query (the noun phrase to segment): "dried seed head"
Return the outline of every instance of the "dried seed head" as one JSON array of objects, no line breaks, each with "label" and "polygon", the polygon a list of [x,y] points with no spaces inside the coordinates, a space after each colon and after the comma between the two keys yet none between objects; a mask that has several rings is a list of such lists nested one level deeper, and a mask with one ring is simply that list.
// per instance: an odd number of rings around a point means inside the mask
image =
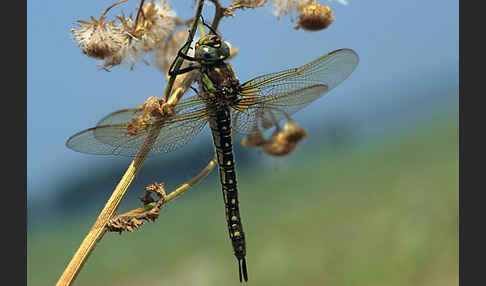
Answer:
[{"label": "dried seed head", "polygon": [[71,31],[74,35],[73,39],[76,40],[83,53],[91,57],[101,59],[105,59],[111,57],[120,51],[124,46],[128,44],[128,38],[122,29],[112,21],[110,22],[105,22],[103,16],[98,20],[91,16],[91,22],[80,20],[79,19],[77,25],[78,29],[74,28]]},{"label": "dried seed head", "polygon": [[125,135],[128,136],[133,136],[138,134],[143,131],[149,126],[153,124],[155,119],[172,116],[172,114],[168,114],[167,109],[163,109],[165,101],[156,97],[150,96],[152,97],[147,98],[144,104],[140,105],[137,109],[137,111],[141,111],[139,115],[131,118],[131,122],[126,124],[127,130],[126,128]]},{"label": "dried seed head", "polygon": [[276,130],[260,149],[260,152],[266,153],[273,156],[283,156],[288,154],[293,150],[292,146],[289,146],[289,142],[285,139],[285,134],[280,130]]},{"label": "dried seed head", "polygon": [[[145,221],[155,221],[158,217],[161,206],[164,204],[166,196],[163,183],[154,182],[154,184],[147,186],[146,189],[145,195],[139,198],[144,203],[142,207],[129,211],[109,220],[106,227],[108,231],[121,233],[124,231],[132,232],[136,229],[143,225]],[[151,193],[156,193],[159,198],[157,202],[151,197]]]},{"label": "dried seed head", "polygon": [[296,148],[298,144],[307,134],[305,130],[299,126],[296,122],[291,119],[289,119],[285,125],[283,130],[277,128],[268,140],[266,140],[260,151],[268,154],[274,156],[285,156],[291,154]]},{"label": "dried seed head", "polygon": [[132,68],[146,53],[146,52],[158,49],[160,46],[175,29],[176,14],[165,0],[153,0],[155,1],[146,2],[143,7],[138,19],[133,20],[133,16],[125,17],[124,15],[116,17],[120,20],[123,27],[131,37],[131,40],[128,46],[124,49],[120,51],[121,57],[129,62]]},{"label": "dried seed head", "polygon": [[147,192],[148,193],[153,192],[157,194],[161,198],[166,196],[165,189],[165,185],[163,182],[159,183],[155,181],[154,183],[150,185],[145,188]]},{"label": "dried seed head", "polygon": [[[123,215],[113,218],[107,223],[106,227],[108,231],[113,232],[117,232],[121,234],[124,231],[132,232],[139,227],[144,224],[144,222],[136,218],[129,216],[124,216]],[[144,220],[148,220],[149,219],[143,218]]]},{"label": "dried seed head", "polygon": [[137,117],[132,117],[132,121],[129,123],[127,123],[127,128],[125,131],[125,136],[134,136],[139,134],[147,128],[147,123],[142,120],[141,118]]},{"label": "dried seed head", "polygon": [[156,0],[145,3],[140,13],[139,17],[134,20],[132,14],[128,17],[123,16],[117,16],[121,23],[124,30],[128,32],[132,38],[130,52],[137,56],[143,52],[154,50],[164,40],[172,33],[175,28],[176,13],[172,9],[165,0]]},{"label": "dried seed head", "polygon": [[147,51],[155,49],[161,41],[165,39],[174,31],[176,14],[175,13],[165,0],[158,0],[152,1],[144,5],[143,9],[143,20],[136,26],[142,34],[139,48],[144,51]]},{"label": "dried seed head", "polygon": [[256,131],[256,132],[251,133],[245,138],[241,141],[242,146],[247,147],[251,147],[262,146],[264,143],[265,145],[265,139],[264,139],[262,134],[260,131]]},{"label": "dried seed head", "polygon": [[112,62],[116,62],[117,58],[112,58],[116,54],[120,52],[128,43],[128,37],[123,29],[112,21],[105,21],[105,16],[108,11],[115,6],[128,0],[121,0],[107,7],[98,20],[91,16],[91,22],[88,21],[78,20],[75,28],[71,29],[71,31],[74,35],[73,39],[77,41],[82,50],[83,53],[91,57],[101,59],[105,59]]},{"label": "dried seed head", "polygon": [[297,122],[291,119],[289,119],[284,126],[284,133],[288,141],[297,143],[301,141],[303,138],[307,136],[307,132],[297,124]]},{"label": "dried seed head", "polygon": [[299,6],[300,1],[298,0],[271,0],[272,3],[273,13],[279,20],[281,15],[286,15],[298,12],[300,5]]},{"label": "dried seed head", "polygon": [[298,25],[294,28],[297,29],[302,28],[303,30],[312,31],[318,31],[326,28],[333,22],[335,17],[331,10],[328,6],[324,6],[318,3],[314,2],[309,5],[303,6],[301,12],[299,16],[299,20]]},{"label": "dried seed head", "polygon": [[121,64],[124,61],[128,61],[132,66],[148,51],[156,49],[160,44],[164,40],[172,33],[175,27],[176,15],[172,8],[167,4],[166,0],[153,0],[145,3],[135,21],[132,16],[126,17],[124,15],[115,17],[121,23],[116,25],[114,21],[105,21],[105,14],[113,7],[121,3],[126,2],[126,0],[121,0],[107,8],[98,20],[91,16],[91,22],[85,21],[78,21],[77,28],[73,29],[74,38],[85,54],[92,57],[105,60],[101,68],[106,68]]}]

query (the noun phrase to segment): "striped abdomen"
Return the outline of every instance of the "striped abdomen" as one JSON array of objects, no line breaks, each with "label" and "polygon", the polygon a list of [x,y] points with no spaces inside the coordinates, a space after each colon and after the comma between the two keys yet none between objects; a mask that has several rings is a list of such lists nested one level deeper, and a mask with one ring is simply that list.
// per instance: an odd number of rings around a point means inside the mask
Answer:
[{"label": "striped abdomen", "polygon": [[247,273],[245,256],[246,256],[245,238],[239,211],[236,178],[232,145],[231,128],[231,120],[229,107],[218,107],[210,118],[210,125],[217,154],[220,177],[225,207],[226,217],[230,239],[231,239],[235,255],[238,260],[240,281],[242,281],[242,274],[245,281],[247,281]]}]

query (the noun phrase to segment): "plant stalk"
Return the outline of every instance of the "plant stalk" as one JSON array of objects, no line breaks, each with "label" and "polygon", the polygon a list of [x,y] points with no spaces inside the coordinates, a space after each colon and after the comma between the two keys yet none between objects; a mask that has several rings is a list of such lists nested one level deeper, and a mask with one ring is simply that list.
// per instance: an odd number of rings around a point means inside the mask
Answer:
[{"label": "plant stalk", "polygon": [[111,196],[92,227],[61,276],[56,285],[71,285],[77,276],[84,264],[96,245],[101,239],[106,232],[106,225],[110,219],[114,216],[116,211],[127,192],[129,187],[140,170],[157,137],[158,137],[162,124],[151,129],[149,134],[145,140],[144,144],[137,154],[113,192]]},{"label": "plant stalk", "polygon": [[[187,54],[188,51],[195,35],[197,28],[200,16],[201,16],[204,0],[199,0],[198,6],[196,12],[192,26],[187,39],[186,44],[184,48],[181,52],[185,54]],[[162,98],[162,102],[167,102],[170,94],[171,94],[171,90],[177,75],[175,75],[170,77]],[[176,62],[174,68],[175,71],[179,70],[183,63],[184,59],[178,55],[176,59]]]},{"label": "plant stalk", "polygon": [[[109,220],[113,218],[121,202],[142,166],[145,160],[160,132],[162,124],[152,127],[150,132],[141,148],[116,187],[111,196],[92,227],[64,271],[56,284],[58,286],[71,285],[79,273],[82,267],[98,242],[101,240],[106,231],[106,226]],[[198,20],[202,12],[204,0],[200,0],[196,11],[195,20],[189,33],[188,42],[191,43],[194,37],[197,27]],[[176,76],[171,76],[167,85],[164,95],[166,100],[170,93]],[[179,70],[180,66],[182,65],[183,59],[179,57],[175,66],[175,71]],[[183,52],[187,53],[189,46],[189,44]]]}]

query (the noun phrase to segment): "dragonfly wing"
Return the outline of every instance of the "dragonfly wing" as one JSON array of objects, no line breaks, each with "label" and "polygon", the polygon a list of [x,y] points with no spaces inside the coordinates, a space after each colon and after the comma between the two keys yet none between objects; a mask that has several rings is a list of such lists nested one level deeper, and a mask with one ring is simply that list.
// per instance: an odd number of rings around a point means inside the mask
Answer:
[{"label": "dragonfly wing", "polygon": [[[143,111],[133,108],[131,109],[124,109],[113,112],[109,114],[100,120],[97,124],[97,126],[105,125],[118,124],[123,124],[131,121],[132,118],[141,115]],[[190,112],[195,110],[202,109],[204,106],[202,102],[197,95],[196,96],[192,96],[178,103],[174,111],[177,114],[182,114]]]},{"label": "dragonfly wing", "polygon": [[347,49],[340,49],[327,54],[307,64],[300,67],[280,72],[268,74],[258,77],[243,84],[240,94],[240,100],[235,104],[233,114],[235,118],[235,127],[238,132],[245,134],[251,133],[255,125],[259,128],[266,129],[275,124],[287,116],[296,112],[331,90],[348,77],[358,64],[359,59],[357,54],[353,50]]},{"label": "dragonfly wing", "polygon": [[131,121],[131,118],[134,117],[141,115],[141,111],[140,111],[136,109],[123,109],[111,113],[106,116],[99,121],[96,126],[106,125],[117,124],[123,124]]},{"label": "dragonfly wing", "polygon": [[160,132],[148,155],[171,152],[177,149],[187,143],[197,135],[207,122],[207,111],[206,107],[202,101],[193,98],[180,103],[175,110],[176,115],[168,119],[154,119],[152,125],[138,132],[134,135],[127,136],[126,133],[128,125],[132,118],[138,114],[134,109],[128,109],[122,110],[112,113],[101,120],[97,126],[80,132],[69,138],[66,144],[70,148],[76,151],[89,154],[112,155],[135,156],[144,143],[150,132],[151,128],[160,127]]},{"label": "dragonfly wing", "polygon": [[[328,91],[327,87],[323,85],[316,85],[305,88],[294,90],[285,94],[282,93],[279,100],[272,102],[262,102],[249,105],[244,101],[241,102],[248,107],[246,108],[237,110],[233,109],[234,126],[237,132],[244,134],[249,134],[258,130],[265,130],[275,125],[281,121],[304,107]],[[298,98],[300,101],[291,100]]]}]

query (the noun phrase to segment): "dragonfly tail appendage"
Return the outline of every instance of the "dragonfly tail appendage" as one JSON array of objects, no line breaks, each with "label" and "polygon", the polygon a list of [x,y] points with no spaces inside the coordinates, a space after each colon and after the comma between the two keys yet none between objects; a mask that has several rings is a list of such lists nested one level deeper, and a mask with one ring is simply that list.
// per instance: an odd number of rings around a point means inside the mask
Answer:
[{"label": "dragonfly tail appendage", "polygon": [[242,281],[242,276],[245,282],[249,281],[248,280],[247,268],[246,263],[246,259],[243,257],[242,259],[238,259],[239,275],[239,279],[241,283]]},{"label": "dragonfly tail appendage", "polygon": [[238,260],[239,275],[239,281],[242,282],[242,271],[241,264],[241,260]]}]

